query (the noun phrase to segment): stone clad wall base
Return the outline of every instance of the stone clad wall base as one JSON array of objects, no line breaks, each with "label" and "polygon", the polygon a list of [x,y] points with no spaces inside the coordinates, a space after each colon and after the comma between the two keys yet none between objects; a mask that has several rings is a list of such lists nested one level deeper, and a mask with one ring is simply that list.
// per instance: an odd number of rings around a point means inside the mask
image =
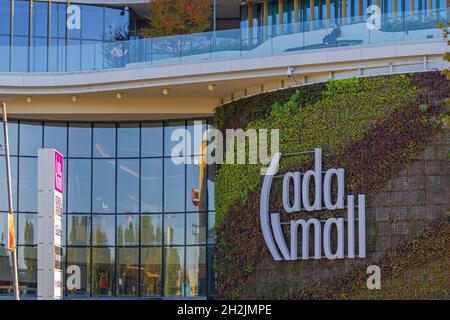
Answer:
[{"label": "stone clad wall base", "polygon": [[446,129],[438,134],[429,142],[427,146],[407,168],[402,171],[379,193],[367,195],[367,259],[287,261],[274,262],[272,258],[266,258],[258,264],[245,285],[240,298],[270,298],[268,290],[278,288],[284,292],[291,290],[295,291],[313,286],[319,282],[327,282],[336,277],[344,276],[346,272],[356,267],[365,268],[370,265],[378,263],[381,257],[392,251],[403,242],[411,240],[420,232],[427,230],[431,222],[442,218],[442,214],[450,209],[450,160],[447,154],[450,149],[450,130]]}]

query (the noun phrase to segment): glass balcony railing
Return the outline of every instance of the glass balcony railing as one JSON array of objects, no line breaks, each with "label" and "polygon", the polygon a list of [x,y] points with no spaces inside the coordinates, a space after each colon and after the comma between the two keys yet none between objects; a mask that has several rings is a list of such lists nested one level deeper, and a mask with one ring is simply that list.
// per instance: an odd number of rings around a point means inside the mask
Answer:
[{"label": "glass balcony railing", "polygon": [[[77,44],[66,43],[52,46],[22,46],[0,47],[1,59],[10,59],[9,63],[11,72],[70,72],[104,70],[119,68],[138,68],[156,65],[225,60],[243,57],[260,57],[287,52],[321,49],[332,47],[359,46],[372,46],[412,41],[437,40],[442,38],[442,31],[437,27],[439,23],[447,24],[448,9],[437,10],[417,11],[400,14],[382,14],[380,19],[364,17],[351,17],[339,19],[308,21],[300,23],[218,31],[165,37]],[[330,35],[335,25],[339,28],[338,37]]]}]

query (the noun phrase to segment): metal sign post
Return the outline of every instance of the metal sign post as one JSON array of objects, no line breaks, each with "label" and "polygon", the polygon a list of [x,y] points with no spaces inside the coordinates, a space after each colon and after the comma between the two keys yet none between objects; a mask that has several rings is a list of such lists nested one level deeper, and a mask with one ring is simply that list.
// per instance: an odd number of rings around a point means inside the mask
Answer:
[{"label": "metal sign post", "polygon": [[11,181],[10,160],[9,145],[8,126],[6,106],[6,102],[2,102],[2,113],[4,128],[5,159],[6,165],[7,188],[8,194],[8,203],[9,207],[8,220],[8,250],[11,252],[13,268],[13,283],[15,299],[18,300],[20,299],[19,294],[19,287],[17,259],[17,253],[16,249],[14,236],[10,237],[11,233],[14,234],[14,222],[13,205],[12,188]]}]

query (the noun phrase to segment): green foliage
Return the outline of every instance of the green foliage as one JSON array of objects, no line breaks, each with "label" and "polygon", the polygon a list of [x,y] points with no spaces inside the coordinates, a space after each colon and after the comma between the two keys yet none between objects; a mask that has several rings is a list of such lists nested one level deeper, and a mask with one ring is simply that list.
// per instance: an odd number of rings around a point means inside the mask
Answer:
[{"label": "green foliage", "polygon": [[[413,100],[418,89],[410,85],[409,77],[402,75],[396,76],[358,79],[332,80],[327,83],[320,100],[316,99],[299,107],[299,101],[302,95],[300,91],[295,92],[283,103],[276,103],[272,105],[270,114],[264,118],[247,123],[246,129],[280,129],[280,151],[284,153],[311,150],[316,147],[320,147],[338,154],[351,142],[362,138],[367,131],[397,108],[405,103]],[[237,203],[245,201],[250,193],[258,188],[260,184],[260,173],[261,165],[248,165],[228,164],[220,168],[217,179],[216,198],[217,225],[223,222],[224,217],[231,206]],[[280,165],[281,170],[285,168],[290,164],[307,160],[309,156],[296,156],[283,159]]]}]

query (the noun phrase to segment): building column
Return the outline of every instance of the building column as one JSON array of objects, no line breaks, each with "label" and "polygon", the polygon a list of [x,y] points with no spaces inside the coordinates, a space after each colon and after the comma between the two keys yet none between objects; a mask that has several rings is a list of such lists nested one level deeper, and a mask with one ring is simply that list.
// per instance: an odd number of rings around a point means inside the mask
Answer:
[{"label": "building column", "polygon": [[266,26],[268,25],[268,18],[269,4],[269,0],[264,0],[263,8],[264,22],[263,20],[264,26]]},{"label": "building column", "polygon": [[331,16],[331,3],[330,3],[331,1],[330,0],[326,0],[326,19],[329,20],[330,20]]},{"label": "building column", "polygon": [[284,22],[284,0],[278,0],[278,7],[279,25],[279,33],[281,34],[283,29],[282,26]]},{"label": "building column", "polygon": [[345,24],[347,15],[347,2],[346,0],[342,0],[341,17],[342,15],[342,24]]},{"label": "building column", "polygon": [[254,8],[254,2],[249,0],[247,4],[248,10],[248,27],[251,28],[253,27]]},{"label": "building column", "polygon": [[310,0],[310,18],[311,24],[314,19],[315,19],[314,14],[314,4],[315,6],[314,0]]},{"label": "building column", "polygon": [[393,16],[396,17],[397,17],[397,0],[393,0]]},{"label": "building column", "polygon": [[365,16],[364,15],[365,8],[363,8],[364,5],[363,0],[359,0],[359,10],[358,15],[361,17]]},{"label": "building column", "polygon": [[294,21],[295,23],[299,23],[299,0],[294,0]]}]

